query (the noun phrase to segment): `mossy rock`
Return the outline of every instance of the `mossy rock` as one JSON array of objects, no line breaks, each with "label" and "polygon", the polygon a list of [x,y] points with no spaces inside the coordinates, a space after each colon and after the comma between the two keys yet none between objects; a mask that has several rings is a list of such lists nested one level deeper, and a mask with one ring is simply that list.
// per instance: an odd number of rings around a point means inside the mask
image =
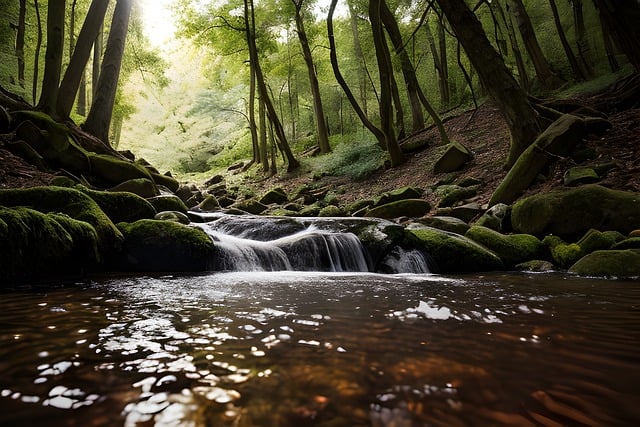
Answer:
[{"label": "mossy rock", "polygon": [[591,184],[571,189],[537,194],[519,201],[513,205],[511,215],[512,228],[518,232],[537,235],[553,234],[563,236],[571,236],[580,235],[592,228],[602,231],[613,230],[627,234],[640,225],[640,193],[614,190],[597,185]]},{"label": "mossy rock", "polygon": [[640,251],[628,249],[629,250],[604,250],[596,251],[583,257],[570,268],[569,272],[581,275],[590,276],[625,278],[636,278],[640,277]]},{"label": "mossy rock", "polygon": [[530,272],[547,272],[554,271],[555,267],[554,264],[546,260],[531,260],[516,265],[515,268],[516,270]]},{"label": "mossy rock", "polygon": [[474,187],[462,187],[455,185],[444,185],[436,188],[436,193],[440,198],[438,205],[438,207],[450,207],[458,203],[475,196],[477,193],[477,189]]},{"label": "mossy rock", "polygon": [[374,204],[374,201],[370,199],[361,199],[347,205],[345,209],[349,214],[353,214],[364,209],[366,210]]},{"label": "mossy rock", "polygon": [[434,174],[453,172],[459,170],[468,162],[472,159],[471,152],[462,144],[454,141],[447,145],[444,152],[441,157],[436,160],[433,170]]},{"label": "mossy rock", "polygon": [[552,258],[555,264],[561,266],[559,267],[567,268],[584,256],[585,254],[581,247],[576,243],[567,243],[557,236],[550,235],[545,237],[542,242],[548,247]]},{"label": "mossy rock", "polygon": [[207,212],[214,212],[220,210],[221,206],[218,200],[215,196],[208,194],[204,198],[197,206],[192,209],[196,211]]},{"label": "mossy rock", "polygon": [[254,199],[248,199],[248,200],[237,202],[233,205],[233,207],[249,213],[251,214],[258,215],[266,211],[268,208],[267,206]]},{"label": "mossy rock", "polygon": [[488,209],[475,223],[475,225],[482,226],[501,232],[509,228],[510,228],[510,206],[500,203]]},{"label": "mossy rock", "polygon": [[165,175],[152,172],[149,172],[153,180],[157,185],[161,185],[165,187],[171,191],[175,193],[178,189],[180,185],[178,181],[174,178],[170,176]]},{"label": "mossy rock", "polygon": [[449,216],[435,216],[431,217],[427,217],[419,219],[419,223],[424,225],[442,230],[464,235],[470,227],[467,223],[460,219],[455,217]]},{"label": "mossy rock", "polygon": [[157,220],[177,222],[186,225],[191,223],[189,216],[182,212],[178,211],[162,211],[157,213],[153,218]]},{"label": "mossy rock", "polygon": [[177,211],[186,214],[188,210],[187,206],[184,203],[180,198],[174,195],[162,195],[146,199],[155,209],[157,212],[168,211]]},{"label": "mossy rock", "polygon": [[274,204],[282,204],[288,201],[288,197],[286,193],[283,189],[279,187],[275,187],[267,191],[259,200],[259,202],[265,205]]},{"label": "mossy rock", "polygon": [[418,188],[410,186],[405,186],[382,194],[373,200],[373,207],[375,207],[383,205],[402,200],[411,199],[421,199],[423,191]]},{"label": "mossy rock", "polygon": [[145,199],[135,194],[128,192],[100,191],[92,190],[80,185],[76,186],[76,188],[89,196],[97,203],[100,208],[111,220],[115,224],[121,222],[133,222],[142,219],[152,219],[158,211]]},{"label": "mossy rock", "polygon": [[416,238],[416,245],[431,257],[435,264],[436,272],[443,273],[468,272],[474,272],[500,270],[505,269],[502,261],[495,253],[471,240],[460,235],[432,228],[422,228],[406,231]]},{"label": "mossy rock", "polygon": [[318,216],[322,208],[316,203],[303,207],[300,211],[297,212],[297,216],[306,217],[314,217]]},{"label": "mossy rock", "polygon": [[610,249],[613,245],[622,240],[624,240],[624,236],[620,233],[616,231],[611,231],[601,232],[594,229],[590,229],[585,234],[577,243],[582,248],[584,255],[598,250],[603,250]]},{"label": "mossy rock", "polygon": [[105,154],[98,154],[90,153],[89,158],[91,165],[92,174],[109,185],[117,185],[126,181],[134,179],[143,178],[153,181],[149,172],[143,167],[133,162],[117,158],[113,156]]},{"label": "mossy rock", "polygon": [[99,238],[98,247],[102,255],[118,250],[123,239],[122,235],[107,215],[90,196],[76,189],[61,187],[50,186],[46,187],[36,187],[25,189],[0,190],[0,205],[5,207],[24,206],[45,213],[63,213],[74,219],[86,222],[93,226]]},{"label": "mossy rock", "polygon": [[526,234],[518,234],[504,235],[487,227],[477,226],[473,226],[466,232],[465,237],[469,238],[474,241],[488,248],[499,256],[507,268],[511,268],[520,263],[541,257],[544,253],[546,248],[540,240],[534,236]]},{"label": "mossy rock", "polygon": [[634,249],[640,249],[640,237],[632,237],[623,240],[611,246],[611,249],[617,250]]},{"label": "mossy rock", "polygon": [[0,239],[4,242],[0,248],[0,283],[55,276],[81,276],[85,271],[94,269],[100,262],[100,255],[98,249],[98,237],[94,228],[88,223],[76,220],[61,214],[45,214],[35,210],[23,207],[0,208]]},{"label": "mossy rock", "polygon": [[155,183],[149,179],[143,178],[139,178],[137,179],[132,179],[121,183],[109,189],[109,191],[116,192],[127,192],[135,194],[143,198],[148,198],[158,196],[160,193]]},{"label": "mossy rock", "polygon": [[318,212],[318,216],[321,217],[340,217],[345,216],[345,212],[340,208],[338,206],[330,205],[323,208]]},{"label": "mossy rock", "polygon": [[588,167],[581,166],[568,169],[565,173],[563,179],[564,185],[569,186],[574,186],[598,182],[600,178],[594,169]]},{"label": "mossy rock", "polygon": [[387,219],[399,218],[404,216],[417,218],[426,215],[431,209],[431,205],[429,201],[422,199],[403,199],[383,205],[375,207],[367,211],[364,216]]},{"label": "mossy rock", "polygon": [[207,271],[213,264],[215,253],[215,247],[213,241],[202,229],[191,227],[175,222],[144,219],[133,223],[119,223],[118,227],[125,237],[123,267],[130,270],[139,271],[167,272],[190,271]]}]

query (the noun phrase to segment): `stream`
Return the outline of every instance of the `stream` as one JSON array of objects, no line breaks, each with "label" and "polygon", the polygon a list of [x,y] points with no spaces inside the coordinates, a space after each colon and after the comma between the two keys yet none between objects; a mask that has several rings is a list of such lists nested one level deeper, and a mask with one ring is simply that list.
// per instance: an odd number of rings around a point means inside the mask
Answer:
[{"label": "stream", "polygon": [[558,274],[498,273],[481,275],[387,274],[339,272],[254,271],[179,275],[105,277],[68,286],[56,285],[4,290],[0,296],[0,426],[309,426],[354,427],[475,426],[640,425],[640,282],[590,279]]}]

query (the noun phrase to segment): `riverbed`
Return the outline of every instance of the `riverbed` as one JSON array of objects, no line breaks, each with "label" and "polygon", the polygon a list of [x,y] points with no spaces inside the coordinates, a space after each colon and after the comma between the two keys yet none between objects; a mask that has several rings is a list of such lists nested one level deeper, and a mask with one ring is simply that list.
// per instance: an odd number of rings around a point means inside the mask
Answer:
[{"label": "riverbed", "polygon": [[72,284],[4,290],[0,296],[0,425],[67,426],[380,426],[640,425],[640,281],[588,279],[562,274],[503,273],[474,275],[266,272],[112,277]]}]

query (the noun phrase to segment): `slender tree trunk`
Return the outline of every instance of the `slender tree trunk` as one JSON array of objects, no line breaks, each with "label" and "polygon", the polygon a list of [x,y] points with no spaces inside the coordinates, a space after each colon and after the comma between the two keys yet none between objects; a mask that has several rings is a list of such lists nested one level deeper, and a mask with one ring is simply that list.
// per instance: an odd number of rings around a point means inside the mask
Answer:
[{"label": "slender tree trunk", "polygon": [[112,118],[113,110],[124,50],[133,0],[118,0],[115,8],[99,79],[97,92],[93,100],[91,108],[84,126],[85,130],[97,137],[109,145],[109,131]]},{"label": "slender tree trunk", "polygon": [[449,86],[440,61],[440,54],[436,45],[427,17],[425,25],[426,34],[434,63],[434,67],[438,77],[438,82],[440,98],[440,106],[443,108],[448,105],[450,101]]},{"label": "slender tree trunk", "polygon": [[83,70],[79,86],[78,93],[78,97],[76,107],[76,112],[79,116],[86,117],[87,94],[86,87],[87,87],[86,74],[86,70]]},{"label": "slender tree trunk", "polygon": [[[363,64],[367,64],[366,63],[360,40],[358,26],[357,15],[352,3],[348,2],[350,14],[350,20],[351,28],[354,44],[354,57]],[[366,65],[365,68],[358,67],[358,87],[362,109],[365,114],[368,114],[367,80],[366,71]]]},{"label": "slender tree trunk", "polygon": [[591,55],[591,51],[587,37],[583,13],[583,5],[582,0],[571,0],[573,10],[574,22],[576,34],[576,43],[578,48],[578,52],[582,65],[584,68],[585,79],[593,77],[595,74],[593,68],[593,60]]},{"label": "slender tree trunk", "polygon": [[528,14],[521,0],[510,0],[511,9],[512,13],[515,18],[527,51],[533,63],[536,73],[541,85],[546,89],[556,89],[563,83],[553,71],[541,49]]},{"label": "slender tree trunk", "polygon": [[529,102],[526,92],[521,88],[489,41],[479,21],[463,0],[437,0],[440,5],[459,41],[462,45],[489,94],[495,101],[509,128],[511,136],[510,150],[506,166],[511,167],[523,151],[533,142],[540,132],[540,128],[537,119],[537,113]]},{"label": "slender tree trunk", "polygon": [[73,0],[72,2],[69,23],[69,49],[68,54],[71,59],[75,45],[75,32],[76,14],[76,10],[77,0]]},{"label": "slender tree trunk", "polygon": [[637,0],[593,0],[600,14],[602,20],[606,23],[606,27],[611,30],[611,34],[617,45],[625,54],[636,71],[640,73],[640,27],[638,24],[640,21],[640,5]]},{"label": "slender tree trunk", "polygon": [[404,162],[404,157],[399,147],[393,128],[391,114],[392,116],[392,72],[391,61],[386,44],[380,14],[381,0],[369,0],[369,15],[371,22],[372,33],[377,61],[380,84],[380,98],[379,105],[382,131],[385,137],[386,148],[390,157],[392,167],[397,166]]},{"label": "slender tree trunk", "polygon": [[259,100],[259,142],[261,157],[262,167],[264,174],[269,173],[270,169],[269,160],[269,152],[267,142],[266,112],[264,102],[261,100]]},{"label": "slender tree trunk", "polygon": [[446,90],[448,95],[447,106],[451,100],[451,91],[452,93],[449,77],[449,73],[447,49],[445,31],[444,23],[441,16],[437,21],[437,31],[439,47],[439,51],[440,57],[439,61],[441,65],[442,78],[443,82],[442,84],[446,86]]},{"label": "slender tree trunk", "polygon": [[301,11],[304,0],[292,0],[295,7],[295,19],[297,32],[308,74],[313,102],[314,119],[316,127],[316,131],[318,142],[318,146],[321,153],[327,153],[331,151],[329,143],[328,132],[325,120],[325,115],[320,90],[319,84],[312,55],[307,36]]},{"label": "slender tree trunk", "polygon": [[47,42],[45,56],[45,67],[40,98],[38,104],[39,109],[48,113],[54,112],[58,93],[58,87],[60,78],[64,46],[65,0],[49,0],[48,6],[47,25]]},{"label": "slender tree trunk", "polygon": [[25,34],[26,0],[20,0],[19,7],[19,16],[18,20],[15,50],[17,59],[18,69],[18,83],[20,87],[25,88],[25,58],[24,54]]},{"label": "slender tree trunk", "polygon": [[89,59],[92,47],[103,23],[109,0],[93,0],[88,11],[78,37],[76,45],[70,57],[71,59],[60,85],[60,91],[57,102],[57,112],[60,117],[65,118],[69,116],[81,82],[84,75],[85,68]]},{"label": "slender tree trunk", "polygon": [[530,83],[527,70],[512,23],[511,15],[507,16],[505,13],[500,0],[491,1],[491,7],[494,7],[498,14],[498,15],[504,24],[510,43],[512,53],[513,53],[518,71],[518,76],[522,89],[528,90],[530,86]]},{"label": "slender tree trunk", "polygon": [[260,145],[256,128],[255,110],[256,98],[255,72],[251,66],[249,70],[250,75],[249,98],[248,114],[249,128],[252,142],[253,152],[253,160],[259,162],[261,161],[263,152]]},{"label": "slender tree trunk", "polygon": [[103,46],[103,26],[101,26],[94,42],[93,51],[92,74],[92,97],[95,97],[97,92],[102,60]]},{"label": "slender tree trunk", "polygon": [[607,22],[603,18],[601,13],[599,16],[605,50],[610,69],[612,72],[616,72],[620,70],[620,66],[616,58],[616,49],[612,40],[611,35],[611,31],[608,27]]},{"label": "slender tree trunk", "polygon": [[548,0],[553,14],[555,26],[566,56],[572,70],[573,75],[575,79],[579,81],[586,80],[586,76],[579,64],[571,48],[561,24],[560,18],[555,0]]},{"label": "slender tree trunk", "polygon": [[37,95],[37,91],[39,80],[39,64],[40,54],[42,42],[42,25],[39,6],[38,1],[34,0],[34,5],[37,23],[37,37],[35,50],[34,57],[34,71],[32,89],[32,99],[34,104],[36,103]]}]

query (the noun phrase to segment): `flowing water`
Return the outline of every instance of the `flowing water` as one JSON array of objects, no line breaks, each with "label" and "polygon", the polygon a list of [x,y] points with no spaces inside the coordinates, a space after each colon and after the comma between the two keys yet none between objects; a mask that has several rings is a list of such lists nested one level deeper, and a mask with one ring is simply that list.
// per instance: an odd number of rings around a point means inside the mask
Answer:
[{"label": "flowing water", "polygon": [[552,274],[501,274],[458,276],[420,274],[378,275],[369,273],[233,272],[178,276],[113,277],[66,287],[15,289],[0,293],[0,425],[5,426],[395,426],[481,426],[640,425],[640,283],[636,281],[607,281]]}]

